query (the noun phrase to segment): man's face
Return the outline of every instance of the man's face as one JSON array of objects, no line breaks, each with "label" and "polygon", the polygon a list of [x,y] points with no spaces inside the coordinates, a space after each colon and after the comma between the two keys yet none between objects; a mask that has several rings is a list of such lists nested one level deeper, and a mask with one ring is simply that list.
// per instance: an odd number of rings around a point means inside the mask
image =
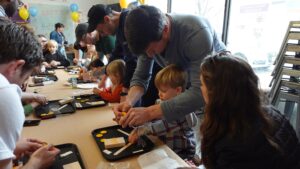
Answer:
[{"label": "man's face", "polygon": [[20,66],[20,68],[19,66],[15,72],[14,71],[14,76],[13,76],[9,78],[8,79],[10,83],[16,84],[20,86],[20,88],[25,81],[26,83],[26,81],[32,73],[34,70],[39,68],[39,66],[35,67],[34,69],[28,70],[24,72],[23,67],[24,66]]},{"label": "man's face", "polygon": [[79,44],[80,44],[81,47],[86,47],[89,43],[90,45],[95,44],[98,39],[98,32],[96,31],[89,33],[83,35],[81,40]]},{"label": "man's face", "polygon": [[109,17],[110,16],[105,16],[104,22],[103,23],[99,23],[96,28],[97,31],[99,32],[100,36],[104,36],[113,35],[116,33],[116,26]]},{"label": "man's face", "polygon": [[21,3],[21,1],[19,0],[11,0],[6,6],[4,9],[6,14],[8,17],[12,17],[15,12],[16,12],[18,8]]},{"label": "man's face", "polygon": [[146,51],[145,51],[148,56],[148,57],[152,58],[156,55],[161,54],[165,49],[167,45],[167,41],[162,38],[161,40],[155,42],[151,42],[146,49]]},{"label": "man's face", "polygon": [[39,37],[38,40],[41,45],[44,50],[45,48],[46,43],[47,45],[47,39],[43,37]]},{"label": "man's face", "polygon": [[61,27],[56,30],[61,33],[64,31],[64,27]]}]

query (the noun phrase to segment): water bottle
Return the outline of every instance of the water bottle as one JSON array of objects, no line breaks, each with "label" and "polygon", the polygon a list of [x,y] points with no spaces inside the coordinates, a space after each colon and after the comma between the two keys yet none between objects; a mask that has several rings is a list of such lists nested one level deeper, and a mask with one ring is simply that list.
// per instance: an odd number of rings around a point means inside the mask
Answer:
[{"label": "water bottle", "polygon": [[71,82],[72,88],[76,88],[77,86],[77,79],[78,78],[75,77],[71,78]]}]

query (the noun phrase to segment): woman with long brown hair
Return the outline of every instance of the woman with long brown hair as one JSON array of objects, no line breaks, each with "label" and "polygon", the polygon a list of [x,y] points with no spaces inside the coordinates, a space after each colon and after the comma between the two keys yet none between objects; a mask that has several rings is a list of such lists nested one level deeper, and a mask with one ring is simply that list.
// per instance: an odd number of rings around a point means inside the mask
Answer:
[{"label": "woman with long brown hair", "polygon": [[240,59],[228,54],[217,54],[219,55],[210,56],[204,59],[200,68],[201,74],[201,90],[206,104],[204,110],[205,112],[204,119],[201,125],[200,132],[202,136],[201,149],[203,164],[207,169],[214,168],[229,168],[233,169],[258,168],[286,168],[300,168],[300,146],[294,130],[287,120],[275,109],[269,106],[264,106],[261,101],[261,95],[258,86],[258,78],[248,63]]}]

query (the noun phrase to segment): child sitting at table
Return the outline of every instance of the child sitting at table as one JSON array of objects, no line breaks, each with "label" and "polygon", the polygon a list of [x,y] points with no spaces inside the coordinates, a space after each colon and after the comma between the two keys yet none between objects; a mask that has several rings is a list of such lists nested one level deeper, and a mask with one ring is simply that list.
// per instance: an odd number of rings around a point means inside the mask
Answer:
[{"label": "child sitting at table", "polygon": [[60,53],[57,49],[58,49],[58,45],[56,41],[52,40],[49,40],[47,43],[47,47],[48,51],[45,53],[44,58],[45,56],[45,61],[43,62],[43,66],[44,64],[46,68],[54,68],[58,66],[62,66],[66,67],[70,65],[70,63],[65,57],[65,56]]},{"label": "child sitting at table", "polygon": [[[168,122],[165,120],[158,120],[146,123],[142,125],[135,128],[131,133],[129,137],[129,141],[133,143],[137,141],[140,136],[145,135],[156,135],[175,152],[183,159],[191,160],[195,154],[195,138],[192,127],[194,127],[197,123],[197,118],[195,113],[191,113],[186,115],[184,119],[178,120],[172,122]],[[166,101],[175,97],[180,94],[184,91],[186,87],[187,73],[183,70],[175,65],[169,65],[157,73],[155,80],[155,84],[159,91],[159,97],[161,101]]]},{"label": "child sitting at table", "polygon": [[87,68],[83,67],[81,68],[79,72],[79,76],[78,79],[83,79],[85,81],[89,81],[98,82],[96,81],[100,80],[101,75],[104,74],[104,63],[98,58],[97,58],[90,63]]},{"label": "child sitting at table", "polygon": [[106,72],[108,76],[112,83],[111,87],[103,89],[94,88],[93,91],[95,94],[99,94],[103,99],[109,102],[120,102],[120,94],[122,90],[123,84],[122,84],[125,74],[125,62],[122,60],[118,59],[113,61],[109,64],[108,64],[106,68]]}]

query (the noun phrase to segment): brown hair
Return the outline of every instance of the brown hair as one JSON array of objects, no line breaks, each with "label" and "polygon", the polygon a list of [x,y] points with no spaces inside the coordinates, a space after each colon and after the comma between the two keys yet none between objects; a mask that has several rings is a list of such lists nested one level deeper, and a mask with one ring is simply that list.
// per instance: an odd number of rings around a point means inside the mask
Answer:
[{"label": "brown hair", "polygon": [[158,88],[163,85],[168,86],[174,88],[178,87],[182,87],[182,91],[184,91],[186,87],[186,84],[187,74],[184,70],[177,66],[173,64],[170,65],[164,68],[158,72],[155,78],[155,84],[157,88]]},{"label": "brown hair", "polygon": [[120,83],[122,83],[124,79],[125,75],[125,62],[123,60],[119,59],[118,59],[116,60],[115,60],[108,64],[107,68],[106,69],[107,74],[109,75],[113,74],[112,75],[119,77]]},{"label": "brown hair", "polygon": [[263,109],[260,97],[260,92],[258,86],[258,78],[248,63],[243,60],[228,54],[222,54],[220,55],[210,56],[204,59],[201,65],[200,72],[203,82],[207,87],[208,101],[205,106],[205,116],[200,128],[200,132],[202,136],[202,142],[201,149],[203,161],[206,168],[211,168],[216,156],[214,149],[214,146],[217,140],[225,137],[229,139],[238,138],[244,141],[256,130],[260,130],[268,140],[272,146],[278,149],[278,145],[274,142],[274,138],[271,137],[273,122]]}]

